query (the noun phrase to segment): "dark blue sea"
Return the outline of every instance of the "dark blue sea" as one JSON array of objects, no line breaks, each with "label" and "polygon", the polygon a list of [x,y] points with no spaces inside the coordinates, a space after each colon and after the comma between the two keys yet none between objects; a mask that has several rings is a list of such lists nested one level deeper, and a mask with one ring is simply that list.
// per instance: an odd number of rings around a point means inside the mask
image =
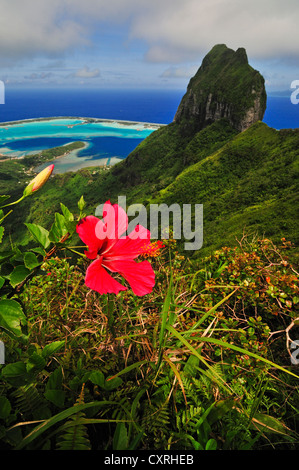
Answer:
[{"label": "dark blue sea", "polygon": [[54,117],[58,116],[77,117],[89,117],[157,123],[167,124],[172,121],[177,108],[184,93],[182,90],[114,90],[88,89],[11,89],[7,87],[5,91],[5,104],[0,106],[0,122],[42,117]]},{"label": "dark blue sea", "polygon": [[[5,91],[5,104],[0,106],[0,122],[42,117],[64,116],[81,117],[91,117],[107,119],[114,119],[156,123],[169,124],[173,119],[178,106],[186,90],[129,90],[73,89],[16,89],[7,87]],[[264,122],[277,129],[299,127],[299,105],[292,104],[289,96],[280,97],[268,96]]]},{"label": "dark blue sea", "polygon": [[[86,89],[18,89],[7,86],[5,92],[5,104],[0,104],[0,122],[5,122],[44,117],[89,117],[94,118],[164,124],[171,123],[180,102],[186,90],[107,90],[84,88]],[[299,106],[291,103],[290,96],[278,97],[268,96],[264,122],[271,127],[278,129],[299,127]],[[91,159],[96,159],[105,155],[124,158],[145,138],[122,138],[105,136],[104,137],[90,139],[88,148],[81,151],[77,156],[85,158],[89,151]],[[18,152],[27,152],[31,149],[35,151],[66,144],[71,139],[52,136],[48,138],[11,141],[11,150]],[[0,153],[6,144],[0,142]]]}]

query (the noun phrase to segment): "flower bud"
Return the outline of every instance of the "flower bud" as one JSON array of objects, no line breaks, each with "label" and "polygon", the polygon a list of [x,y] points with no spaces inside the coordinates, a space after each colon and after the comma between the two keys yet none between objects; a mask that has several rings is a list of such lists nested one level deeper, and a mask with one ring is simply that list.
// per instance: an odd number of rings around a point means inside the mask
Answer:
[{"label": "flower bud", "polygon": [[27,196],[31,194],[41,188],[47,181],[51,175],[53,171],[54,167],[54,164],[47,166],[44,170],[43,170],[28,184],[23,193],[23,196]]}]

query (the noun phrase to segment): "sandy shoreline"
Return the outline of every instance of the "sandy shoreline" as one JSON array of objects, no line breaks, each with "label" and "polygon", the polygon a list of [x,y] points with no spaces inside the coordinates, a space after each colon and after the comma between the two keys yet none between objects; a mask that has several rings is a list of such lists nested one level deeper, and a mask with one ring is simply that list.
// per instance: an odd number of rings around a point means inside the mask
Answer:
[{"label": "sandy shoreline", "polygon": [[[53,162],[72,153],[75,157],[81,151],[89,147],[90,143],[89,145],[87,142],[82,142],[84,145],[81,147],[76,149],[72,149],[65,152],[60,155],[57,156],[52,158],[49,162]],[[13,160],[21,160],[27,157],[28,155],[17,156],[13,156],[11,157],[4,154],[0,153],[0,157],[7,157],[2,160],[0,160],[0,164],[2,162]],[[74,141],[66,143],[60,146],[61,149],[73,143],[75,143]],[[41,151],[36,154],[40,153],[42,157],[42,151]],[[48,162],[44,162],[47,163],[49,163]]]},{"label": "sandy shoreline", "polygon": [[98,123],[103,124],[107,123],[113,126],[118,125],[127,127],[136,126],[141,126],[145,129],[157,129],[166,125],[167,124],[153,123],[136,121],[122,120],[116,119],[94,118],[87,117],[67,116],[56,116],[54,117],[49,117],[31,118],[14,121],[0,122],[0,127],[4,127],[18,125],[22,123],[30,123],[46,121],[59,120],[79,120],[83,121],[82,123],[73,125],[83,125],[87,123]]}]

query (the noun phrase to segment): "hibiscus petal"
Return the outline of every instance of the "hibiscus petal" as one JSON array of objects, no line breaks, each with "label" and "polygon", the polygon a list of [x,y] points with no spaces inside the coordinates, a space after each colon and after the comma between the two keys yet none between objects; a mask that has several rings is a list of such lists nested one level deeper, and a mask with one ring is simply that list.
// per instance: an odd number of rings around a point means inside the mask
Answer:
[{"label": "hibiscus petal", "polygon": [[139,239],[146,240],[150,240],[151,236],[151,235],[150,231],[141,225],[137,224],[135,228],[135,229],[127,236],[133,240]]},{"label": "hibiscus petal", "polygon": [[80,238],[88,247],[89,251],[85,252],[86,256],[93,260],[96,257],[98,252],[102,246],[103,240],[99,239],[96,235],[95,231],[95,227],[101,222],[97,217],[93,216],[87,216],[79,221],[76,227],[76,230]]},{"label": "hibiscus petal", "polygon": [[128,227],[128,217],[124,209],[117,204],[113,205],[108,201],[104,204],[103,211],[103,217],[104,225],[98,224],[96,228],[96,234],[99,239],[106,239],[105,243],[105,247],[102,254],[104,254],[111,250],[121,235],[125,233]]},{"label": "hibiscus petal", "polygon": [[128,236],[120,238],[114,245],[109,252],[105,254],[105,258],[116,260],[134,259],[143,253],[150,244],[151,232],[142,226],[138,225]]},{"label": "hibiscus petal", "polygon": [[126,260],[122,261],[118,260],[112,260],[103,259],[103,266],[112,271],[120,273],[126,280],[130,285],[135,295],[141,296],[151,293],[155,284],[155,274],[150,263],[148,261],[136,262],[132,260]]},{"label": "hibiscus petal", "polygon": [[99,258],[90,264],[86,272],[85,283],[89,288],[98,292],[102,295],[102,294],[106,294],[111,293],[117,294],[121,291],[127,290],[127,288],[111,277],[111,275],[106,271],[102,265],[102,258]]}]

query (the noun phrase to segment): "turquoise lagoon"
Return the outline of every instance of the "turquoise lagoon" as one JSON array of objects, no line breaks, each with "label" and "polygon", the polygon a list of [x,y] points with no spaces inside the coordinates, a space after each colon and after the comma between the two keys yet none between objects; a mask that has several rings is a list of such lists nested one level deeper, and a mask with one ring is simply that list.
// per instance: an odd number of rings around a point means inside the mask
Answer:
[{"label": "turquoise lagoon", "polygon": [[[164,124],[142,123],[138,122],[87,118],[71,118],[58,117],[56,118],[44,118],[21,121],[1,123],[0,128],[0,154],[11,157],[21,158],[27,155],[38,153],[45,149],[62,146],[75,141],[83,141],[85,145],[84,149],[75,150],[66,155],[54,160],[56,173],[62,173],[66,171],[75,171],[86,166],[101,166],[114,164],[123,159],[143,140]],[[38,170],[42,169],[45,165],[41,165]]]}]

